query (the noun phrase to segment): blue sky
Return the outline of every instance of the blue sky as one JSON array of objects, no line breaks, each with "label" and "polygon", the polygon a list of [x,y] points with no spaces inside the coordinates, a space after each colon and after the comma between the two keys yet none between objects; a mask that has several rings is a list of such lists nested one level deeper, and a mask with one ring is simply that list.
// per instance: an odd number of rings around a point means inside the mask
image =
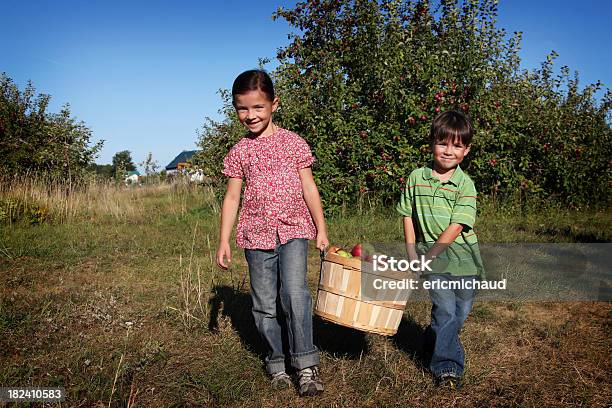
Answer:
[{"label": "blue sky", "polygon": [[[31,79],[38,92],[52,94],[51,111],[56,112],[64,103],[69,103],[74,116],[93,130],[94,140],[105,139],[105,145],[96,162],[109,164],[115,152],[130,149],[135,163],[141,162],[149,151],[163,167],[182,151],[196,149],[197,131],[207,115],[216,119],[221,102],[217,89],[230,87],[234,77],[243,70],[256,67],[260,57],[274,58],[278,48],[288,43],[287,35],[292,29],[282,20],[272,21],[271,15],[280,6],[291,7],[296,1],[239,1],[225,2],[187,1],[41,1],[3,0],[0,28],[0,72],[6,72],[22,88]],[[579,71],[582,85],[600,80],[612,88],[611,32],[609,18],[612,14],[612,1],[500,0],[499,26],[510,31],[523,31],[522,55],[524,68],[536,68],[552,49],[561,54],[556,63]]]}]

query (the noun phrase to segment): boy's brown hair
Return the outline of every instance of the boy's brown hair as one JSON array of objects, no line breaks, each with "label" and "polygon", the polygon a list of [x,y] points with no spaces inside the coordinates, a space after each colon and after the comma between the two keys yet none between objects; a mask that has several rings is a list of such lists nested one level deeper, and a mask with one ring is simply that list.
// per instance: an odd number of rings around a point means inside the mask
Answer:
[{"label": "boy's brown hair", "polygon": [[450,139],[453,141],[460,140],[463,145],[468,146],[470,145],[473,137],[474,131],[471,121],[465,113],[455,110],[452,110],[441,113],[433,120],[430,133],[430,138],[432,146],[438,142]]}]

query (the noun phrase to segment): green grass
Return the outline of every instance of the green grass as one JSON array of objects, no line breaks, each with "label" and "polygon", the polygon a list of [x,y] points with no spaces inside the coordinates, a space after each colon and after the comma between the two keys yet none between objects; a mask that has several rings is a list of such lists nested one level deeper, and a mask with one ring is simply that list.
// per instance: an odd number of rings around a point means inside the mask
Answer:
[{"label": "green grass", "polygon": [[[435,389],[422,363],[423,352],[422,335],[429,321],[429,302],[409,302],[399,334],[390,338],[358,332],[316,320],[315,339],[322,351],[322,373],[327,387],[324,396],[305,401],[298,398],[294,389],[275,393],[269,386],[261,359],[262,351],[250,314],[246,264],[240,250],[233,248],[235,262],[229,272],[215,268],[210,254],[216,250],[218,231],[218,206],[207,191],[187,189],[146,191],[133,195],[125,214],[119,206],[114,215],[83,211],[69,218],[39,225],[13,224],[0,229],[0,386],[63,385],[69,394],[65,406],[144,406],[232,406],[263,407],[317,405],[326,406],[436,406],[454,404],[473,406],[531,406],[535,405],[602,406],[612,399],[610,383],[610,317],[612,309],[609,303],[477,302],[462,334],[468,361],[465,390],[457,395]],[[611,242],[611,214],[605,211],[578,212],[552,207],[529,212],[505,205],[483,204],[477,224],[480,242]],[[360,241],[389,242],[403,239],[401,220],[389,209],[334,216],[328,219],[331,243],[348,247]],[[311,245],[308,280],[314,294],[318,273],[318,255]]]}]

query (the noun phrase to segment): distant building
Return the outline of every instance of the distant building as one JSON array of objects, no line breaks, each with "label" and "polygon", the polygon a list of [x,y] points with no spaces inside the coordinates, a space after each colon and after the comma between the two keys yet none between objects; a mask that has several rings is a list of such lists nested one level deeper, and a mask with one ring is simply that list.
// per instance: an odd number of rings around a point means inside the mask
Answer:
[{"label": "distant building", "polygon": [[183,151],[172,160],[165,168],[167,174],[175,174],[184,169],[192,168],[192,164],[189,161],[196,152],[197,154],[197,149],[192,151]]},{"label": "distant building", "polygon": [[125,177],[124,182],[126,185],[137,184],[140,182],[140,173],[137,171],[127,171]]}]

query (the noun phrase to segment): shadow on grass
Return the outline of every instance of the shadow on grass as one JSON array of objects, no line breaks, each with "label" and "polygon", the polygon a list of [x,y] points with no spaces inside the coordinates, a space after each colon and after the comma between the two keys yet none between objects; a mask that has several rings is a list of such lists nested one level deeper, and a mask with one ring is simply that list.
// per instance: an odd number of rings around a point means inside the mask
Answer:
[{"label": "shadow on grass", "polygon": [[251,312],[252,302],[249,294],[245,292],[226,285],[218,285],[213,288],[214,295],[210,300],[210,307],[209,330],[216,331],[219,326],[219,317],[223,316],[229,319],[233,327],[238,334],[242,343],[251,351],[263,359],[266,355],[266,347],[263,341],[259,335]]},{"label": "shadow on grass", "polygon": [[404,352],[413,360],[416,365],[426,371],[428,370],[431,359],[434,335],[429,326],[424,328],[409,316],[403,315],[398,331],[391,339],[396,348]]},{"label": "shadow on grass", "polygon": [[597,231],[579,231],[568,226],[564,227],[552,226],[547,226],[549,227],[535,229],[535,233],[539,235],[544,235],[554,240],[561,236],[569,238],[570,242],[583,243],[606,243],[610,241],[607,238],[605,232]]},{"label": "shadow on grass", "polygon": [[[224,316],[228,318],[247,349],[257,355],[262,359],[266,356],[267,352],[265,344],[259,335],[251,312],[252,304],[250,293],[225,285],[217,285],[213,289],[214,296],[210,300],[211,307],[210,311],[209,328],[212,332],[219,328],[219,317]],[[327,322],[314,315],[313,320],[314,342],[320,350],[338,357],[346,357],[352,359],[357,359],[368,351],[368,345],[364,333],[360,331]],[[288,357],[288,340],[284,322],[284,315],[279,310],[277,314],[281,320],[283,343],[283,347]],[[287,366],[291,365],[287,360]]]},{"label": "shadow on grass", "polygon": [[322,350],[336,357],[343,357],[351,359],[359,359],[361,355],[365,355],[368,351],[368,345],[364,332],[325,321],[318,316],[314,316],[313,320],[314,340],[315,344]]}]

